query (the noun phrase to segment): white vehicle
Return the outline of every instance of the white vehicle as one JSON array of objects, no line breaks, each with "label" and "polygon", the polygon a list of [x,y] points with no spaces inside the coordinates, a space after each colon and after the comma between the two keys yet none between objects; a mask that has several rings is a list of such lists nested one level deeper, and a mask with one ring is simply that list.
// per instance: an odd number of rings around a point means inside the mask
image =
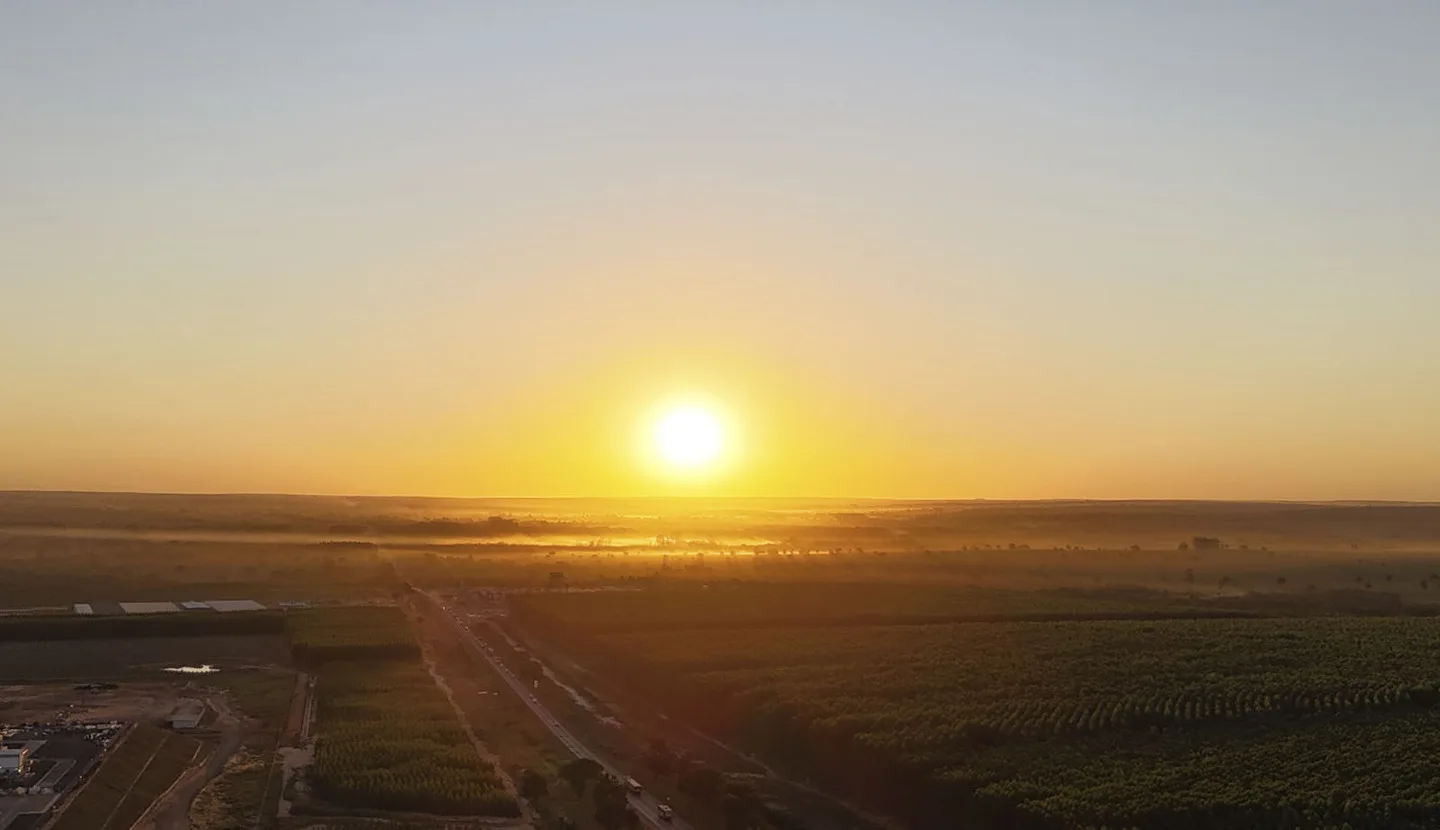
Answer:
[{"label": "white vehicle", "polygon": [[673,816],[673,809],[667,804],[662,803],[658,805],[658,815],[661,820],[668,821],[672,820]]},{"label": "white vehicle", "polygon": [[643,789],[640,783],[632,777],[625,779],[624,783],[629,791],[635,794],[639,794],[643,792]]}]

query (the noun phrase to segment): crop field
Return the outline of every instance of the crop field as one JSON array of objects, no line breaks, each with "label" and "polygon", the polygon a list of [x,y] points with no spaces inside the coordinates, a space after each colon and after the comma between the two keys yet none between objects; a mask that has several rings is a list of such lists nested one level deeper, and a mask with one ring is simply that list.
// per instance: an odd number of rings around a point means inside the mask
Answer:
[{"label": "crop field", "polygon": [[747,582],[699,586],[683,585],[643,591],[604,591],[516,595],[514,612],[532,622],[542,620],[594,630],[652,630],[656,628],[721,628],[818,625],[890,624],[1015,619],[1223,617],[1243,616],[1243,611],[1209,605],[1173,595],[1147,591],[1113,592],[1017,591],[950,585]]},{"label": "crop field", "polygon": [[925,828],[965,818],[983,827],[1438,827],[1440,815],[1440,620],[1429,617],[1331,617],[955,623],[863,626],[715,627],[592,630],[558,625],[552,613],[544,636],[669,711],[762,755],[782,768]]},{"label": "crop field", "polygon": [[29,683],[69,680],[142,678],[161,679],[173,676],[163,673],[164,668],[182,665],[212,664],[223,668],[289,662],[282,638],[270,636],[210,636],[206,637],[154,637],[118,640],[90,640],[15,642],[0,642],[0,682]]},{"label": "crop field", "polygon": [[419,662],[327,662],[317,683],[317,739],[315,759],[308,775],[317,794],[327,801],[347,807],[457,815],[518,816],[518,806],[502,787],[495,770],[482,760],[457,721],[455,711]]},{"label": "crop field", "polygon": [[74,798],[54,826],[55,830],[128,830],[154,802],[179,778],[201,750],[200,741],[140,723],[109,758],[104,761],[93,777]]},{"label": "crop field", "polygon": [[353,606],[306,610],[291,613],[286,620],[293,652],[297,662],[316,663],[332,660],[393,659],[418,658],[419,648],[408,622],[400,608],[392,606]]}]

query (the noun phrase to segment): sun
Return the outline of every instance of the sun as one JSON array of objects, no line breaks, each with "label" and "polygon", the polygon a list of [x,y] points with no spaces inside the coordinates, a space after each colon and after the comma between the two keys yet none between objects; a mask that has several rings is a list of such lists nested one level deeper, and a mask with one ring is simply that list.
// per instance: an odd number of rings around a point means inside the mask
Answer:
[{"label": "sun", "polygon": [[669,467],[690,471],[710,468],[717,462],[725,448],[725,431],[720,419],[711,411],[701,406],[687,405],[666,409],[654,422],[651,438],[654,451]]}]

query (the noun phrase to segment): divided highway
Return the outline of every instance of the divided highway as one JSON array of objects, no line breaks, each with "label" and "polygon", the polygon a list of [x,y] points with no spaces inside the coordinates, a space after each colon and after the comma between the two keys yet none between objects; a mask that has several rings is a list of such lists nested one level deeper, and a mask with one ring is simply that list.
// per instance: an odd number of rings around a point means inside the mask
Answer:
[{"label": "divided highway", "polygon": [[[429,592],[421,592],[440,611],[463,642],[478,656],[485,660],[536,716],[576,757],[593,759],[603,767],[608,774],[621,781],[629,777],[607,761],[589,750],[553,716],[535,696],[469,629],[467,624],[453,613],[439,597]],[[658,800],[645,791],[639,794],[631,793],[627,801],[646,825],[653,828],[673,828],[677,830],[693,830],[692,826],[677,816],[661,819]]]}]

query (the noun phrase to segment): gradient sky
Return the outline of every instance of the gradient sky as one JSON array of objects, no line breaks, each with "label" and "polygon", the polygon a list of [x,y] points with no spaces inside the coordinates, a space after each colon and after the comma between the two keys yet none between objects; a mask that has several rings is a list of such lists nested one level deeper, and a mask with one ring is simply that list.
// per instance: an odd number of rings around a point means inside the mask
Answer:
[{"label": "gradient sky", "polygon": [[[1409,2],[1067,0],[943,3],[66,2],[11,0],[0,6],[0,488],[516,495],[621,495],[682,492],[917,497],[1148,497],[1440,499],[1440,3]],[[738,455],[722,477],[683,487],[654,477],[636,458],[635,431],[658,401],[708,396],[736,426]]]}]

